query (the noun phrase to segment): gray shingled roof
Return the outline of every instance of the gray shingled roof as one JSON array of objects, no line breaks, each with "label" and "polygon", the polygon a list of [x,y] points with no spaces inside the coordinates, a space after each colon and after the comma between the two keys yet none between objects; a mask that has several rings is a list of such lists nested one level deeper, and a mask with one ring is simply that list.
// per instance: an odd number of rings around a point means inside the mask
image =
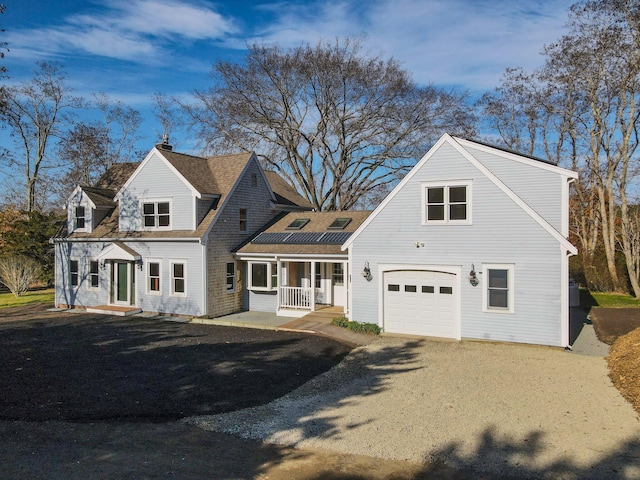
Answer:
[{"label": "gray shingled roof", "polygon": [[[97,187],[81,187],[96,205],[109,206],[113,209],[92,232],[74,232],[68,238],[86,239],[161,238],[201,238],[205,234],[215,217],[217,210],[213,210],[208,213],[195,230],[120,232],[118,222],[119,208],[112,199],[134,172],[140,163],[124,163],[113,165],[99,181]],[[204,195],[221,195],[217,205],[222,205],[234,186],[253,154],[248,152],[236,154],[207,157],[207,158],[183,154],[166,149],[159,148],[160,152],[167,160],[198,192]],[[278,200],[282,199],[284,204],[311,208],[307,201],[296,193],[294,189],[272,171],[268,177],[271,188]]]},{"label": "gray shingled roof", "polygon": [[[373,212],[369,211],[348,211],[308,212],[295,212],[286,214],[270,226],[261,232],[267,234],[305,233],[338,232],[353,233],[368,217]],[[258,234],[247,243],[237,248],[237,253],[242,254],[260,253],[265,254],[347,254],[341,251],[339,244],[325,244],[291,243],[290,239],[285,243],[277,240],[273,243],[265,243],[261,240],[255,241],[260,234]],[[342,230],[330,230],[329,226],[338,218],[351,218],[351,222]],[[300,230],[288,230],[287,228],[295,219],[309,219],[308,223]],[[279,235],[273,235],[275,239]],[[301,234],[300,238],[305,237]]]}]

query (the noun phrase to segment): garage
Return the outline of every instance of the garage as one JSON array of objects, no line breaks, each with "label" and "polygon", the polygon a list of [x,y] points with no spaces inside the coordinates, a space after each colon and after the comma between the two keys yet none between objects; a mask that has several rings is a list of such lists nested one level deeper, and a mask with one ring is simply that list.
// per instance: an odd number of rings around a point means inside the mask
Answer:
[{"label": "garage", "polygon": [[459,338],[457,307],[459,294],[457,290],[458,282],[455,274],[437,271],[426,271],[400,270],[384,272],[384,311],[383,328],[385,332],[449,338]]}]

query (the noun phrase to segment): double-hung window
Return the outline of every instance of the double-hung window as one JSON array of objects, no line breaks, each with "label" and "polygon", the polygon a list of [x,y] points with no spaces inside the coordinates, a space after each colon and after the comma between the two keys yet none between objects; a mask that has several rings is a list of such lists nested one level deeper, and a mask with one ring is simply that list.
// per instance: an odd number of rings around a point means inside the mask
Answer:
[{"label": "double-hung window", "polygon": [[186,296],[186,263],[177,261],[173,261],[171,264],[171,295],[180,296]]},{"label": "double-hung window", "polygon": [[236,266],[235,262],[230,262],[226,264],[226,290],[229,294],[236,291]]},{"label": "double-hung window", "polygon": [[514,266],[511,264],[483,264],[483,272],[485,279],[485,284],[483,294],[483,306],[485,311],[511,313],[514,311]]},{"label": "double-hung window", "polygon": [[79,260],[70,260],[69,265],[69,281],[71,286],[76,288],[79,284],[80,277],[79,266]]},{"label": "double-hung window", "polygon": [[152,229],[157,228],[170,228],[170,201],[155,201],[153,202],[143,202],[142,206],[142,210],[144,227]]},{"label": "double-hung window", "polygon": [[242,207],[239,211],[239,231],[242,233],[246,233],[248,230],[248,222],[247,209],[243,208]]},{"label": "double-hung window", "polygon": [[147,292],[154,294],[160,294],[161,290],[161,265],[160,261],[154,260],[147,260],[146,264],[147,266]]},{"label": "double-hung window", "polygon": [[471,184],[468,180],[459,182],[445,182],[437,184],[424,184],[423,205],[423,224],[471,224]]},{"label": "double-hung window", "polygon": [[96,260],[89,260],[89,288],[95,289],[99,289],[99,262]]},{"label": "double-hung window", "polygon": [[86,221],[86,211],[84,206],[75,206],[74,229],[79,230],[85,229]]},{"label": "double-hung window", "polygon": [[277,288],[278,284],[277,269],[277,263],[255,262],[249,263],[249,284],[251,289],[256,290],[273,290]]}]

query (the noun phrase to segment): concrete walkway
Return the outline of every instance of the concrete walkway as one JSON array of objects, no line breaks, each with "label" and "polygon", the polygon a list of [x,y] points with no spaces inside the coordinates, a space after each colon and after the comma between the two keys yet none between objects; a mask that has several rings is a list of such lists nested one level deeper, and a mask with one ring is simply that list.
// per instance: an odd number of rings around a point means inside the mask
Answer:
[{"label": "concrete walkway", "polygon": [[356,346],[366,345],[378,338],[374,335],[359,333],[331,325],[332,319],[343,315],[343,307],[328,307],[310,313],[300,318],[282,317],[272,313],[247,311],[211,319],[193,318],[190,322],[206,324],[238,327],[300,332],[323,335],[341,342]]}]

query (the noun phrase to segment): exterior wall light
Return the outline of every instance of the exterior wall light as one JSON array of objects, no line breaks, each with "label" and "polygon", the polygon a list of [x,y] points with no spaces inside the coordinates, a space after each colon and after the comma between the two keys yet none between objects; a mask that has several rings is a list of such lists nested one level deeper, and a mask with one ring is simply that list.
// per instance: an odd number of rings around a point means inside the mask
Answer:
[{"label": "exterior wall light", "polygon": [[479,280],[475,271],[474,263],[473,265],[472,263],[472,267],[468,277],[470,284],[474,287],[478,285],[479,284]]},{"label": "exterior wall light", "polygon": [[362,274],[364,278],[368,281],[371,281],[373,277],[372,276],[368,261],[366,261],[365,264]]}]

